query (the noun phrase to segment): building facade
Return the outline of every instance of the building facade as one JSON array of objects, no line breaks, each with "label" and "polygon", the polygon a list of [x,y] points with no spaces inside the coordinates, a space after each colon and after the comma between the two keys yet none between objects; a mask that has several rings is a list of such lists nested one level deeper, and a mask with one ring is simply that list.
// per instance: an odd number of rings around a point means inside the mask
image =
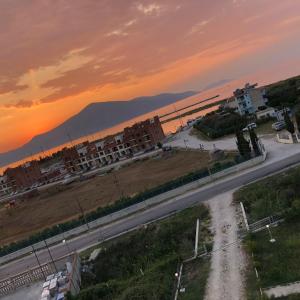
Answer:
[{"label": "building facade", "polygon": [[15,191],[20,191],[20,190],[29,188],[33,185],[37,183],[41,180],[42,176],[41,170],[38,161],[31,161],[19,166],[15,168],[8,168],[4,173],[11,188]]},{"label": "building facade", "polygon": [[133,153],[141,152],[149,149],[155,146],[164,139],[165,135],[164,133],[158,116],[155,117],[138,123],[137,123],[130,127],[124,128],[124,139],[126,144],[128,144]]},{"label": "building facade", "polygon": [[257,84],[251,85],[248,82],[243,89],[237,89],[234,93],[235,102],[239,113],[242,116],[255,113],[259,110],[266,108],[267,100],[266,96],[265,95],[265,91],[257,88]]},{"label": "building facade", "polygon": [[144,152],[156,146],[158,142],[161,142],[165,136],[159,119],[156,115],[156,117],[137,123],[130,127],[126,127],[123,132],[120,132],[92,142],[87,141],[71,148],[67,148],[63,150],[63,156],[65,167],[70,173],[74,173],[88,170],[116,162],[117,161],[129,158],[139,153]]},{"label": "building facade", "polygon": [[13,191],[11,186],[6,175],[2,175],[4,176],[0,176],[0,197],[1,197],[11,194]]}]

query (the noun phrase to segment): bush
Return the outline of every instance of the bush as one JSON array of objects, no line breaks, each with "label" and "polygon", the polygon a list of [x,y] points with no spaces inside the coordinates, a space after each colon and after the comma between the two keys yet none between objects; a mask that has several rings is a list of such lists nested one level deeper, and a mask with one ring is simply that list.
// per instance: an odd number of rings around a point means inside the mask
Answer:
[{"label": "bush", "polygon": [[234,133],[237,129],[241,129],[246,126],[247,122],[246,118],[242,117],[238,114],[233,112],[228,112],[224,114],[220,114],[215,112],[208,114],[196,123],[193,127],[200,131],[207,136],[213,139],[221,137],[230,134]]},{"label": "bush", "polygon": [[300,188],[299,184],[300,178],[300,168],[296,168],[282,174],[276,175],[245,187],[235,193],[235,200],[239,202],[243,202],[246,211],[251,221],[253,222],[268,216],[278,214],[284,216],[287,221],[296,219],[300,217]]},{"label": "bush", "polygon": [[82,275],[82,289],[79,294],[75,298],[76,300],[111,299],[171,299],[174,289],[174,275],[180,262],[184,258],[190,257],[193,253],[196,219],[200,218],[202,221],[200,229],[200,238],[203,243],[208,236],[204,231],[206,222],[209,218],[209,210],[204,206],[198,206],[182,212],[161,222],[149,225],[142,229],[120,239],[109,243],[103,246],[102,250],[97,258],[93,263],[89,263],[87,267],[94,276],[87,276],[85,272]]}]

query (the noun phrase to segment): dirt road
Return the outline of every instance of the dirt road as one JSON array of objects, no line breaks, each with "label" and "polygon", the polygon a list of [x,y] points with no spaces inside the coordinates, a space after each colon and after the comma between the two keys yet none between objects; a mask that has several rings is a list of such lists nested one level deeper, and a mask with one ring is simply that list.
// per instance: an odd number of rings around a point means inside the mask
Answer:
[{"label": "dirt road", "polygon": [[210,200],[208,204],[211,210],[212,222],[212,231],[214,234],[214,244],[211,262],[211,269],[206,290],[205,300],[214,300],[218,299],[227,300],[241,300],[245,299],[244,292],[243,274],[245,267],[246,258],[241,247],[240,242],[237,241],[238,238],[237,233],[238,229],[235,206],[232,203],[232,191],[218,196]]}]

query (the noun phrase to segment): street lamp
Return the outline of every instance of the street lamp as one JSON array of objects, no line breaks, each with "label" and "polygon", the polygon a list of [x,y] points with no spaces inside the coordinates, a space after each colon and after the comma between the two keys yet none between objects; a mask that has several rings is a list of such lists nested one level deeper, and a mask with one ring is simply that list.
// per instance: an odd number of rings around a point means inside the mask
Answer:
[{"label": "street lamp", "polygon": [[68,243],[66,239],[63,239],[62,242],[65,246],[66,245],[68,252],[68,254],[71,254],[72,252],[69,247]]},{"label": "street lamp", "polygon": [[266,227],[268,230],[270,237],[270,242],[272,243],[276,242],[276,239],[274,238],[273,237],[270,229],[270,225],[266,225]]}]

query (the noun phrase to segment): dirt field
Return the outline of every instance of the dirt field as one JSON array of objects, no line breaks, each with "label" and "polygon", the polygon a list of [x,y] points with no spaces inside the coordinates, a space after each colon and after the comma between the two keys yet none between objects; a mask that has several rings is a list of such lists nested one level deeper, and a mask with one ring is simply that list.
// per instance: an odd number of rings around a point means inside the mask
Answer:
[{"label": "dirt field", "polygon": [[135,162],[130,165],[112,173],[102,176],[98,176],[87,181],[73,183],[67,186],[59,186],[53,187],[30,199],[18,203],[16,207],[8,210],[3,207],[0,210],[0,239],[1,245],[6,244],[24,238],[37,231],[80,215],[80,209],[76,201],[78,200],[85,212],[114,202],[122,196],[130,196],[178,177],[200,168],[207,166],[209,163],[209,156],[207,152],[193,151],[179,151],[174,153],[166,153],[161,157],[149,159],[145,161]]}]

